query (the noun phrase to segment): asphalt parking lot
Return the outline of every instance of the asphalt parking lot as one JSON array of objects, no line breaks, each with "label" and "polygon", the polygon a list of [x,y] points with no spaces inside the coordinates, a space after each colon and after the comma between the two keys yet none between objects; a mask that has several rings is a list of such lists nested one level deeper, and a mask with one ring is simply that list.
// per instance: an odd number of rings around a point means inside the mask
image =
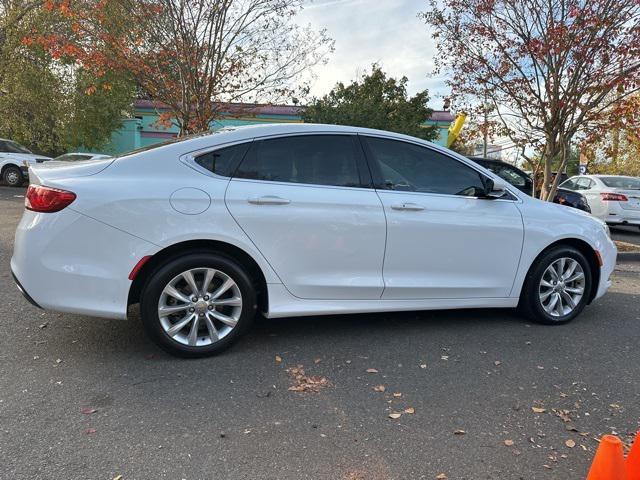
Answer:
[{"label": "asphalt parking lot", "polygon": [[[136,312],[128,322],[102,320],[73,315],[43,312],[27,303],[13,285],[9,269],[15,227],[22,213],[24,190],[0,188],[0,479],[269,479],[396,480],[434,479],[442,473],[449,479],[584,479],[600,435],[615,432],[627,442],[640,426],[640,263],[619,263],[610,293],[589,307],[574,323],[554,328],[530,324],[509,311],[426,312],[262,320],[236,347],[215,358],[186,361],[167,356],[144,337]],[[328,383],[317,392],[288,391],[296,382],[295,373],[287,370],[302,365],[307,375],[325,377]],[[398,419],[389,418],[390,413],[402,413]]]}]

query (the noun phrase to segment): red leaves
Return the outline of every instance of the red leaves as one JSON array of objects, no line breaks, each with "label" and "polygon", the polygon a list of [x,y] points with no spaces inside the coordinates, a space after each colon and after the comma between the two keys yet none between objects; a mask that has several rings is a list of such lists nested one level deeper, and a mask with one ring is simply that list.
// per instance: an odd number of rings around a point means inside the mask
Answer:
[{"label": "red leaves", "polygon": [[80,410],[81,413],[87,415],[89,415],[97,412],[97,409],[90,407],[82,407]]}]

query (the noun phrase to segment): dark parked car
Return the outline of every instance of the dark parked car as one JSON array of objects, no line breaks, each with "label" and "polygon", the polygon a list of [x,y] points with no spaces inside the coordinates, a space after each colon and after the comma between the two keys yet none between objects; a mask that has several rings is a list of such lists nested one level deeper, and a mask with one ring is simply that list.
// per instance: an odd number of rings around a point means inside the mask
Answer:
[{"label": "dark parked car", "polygon": [[[533,190],[533,182],[527,173],[508,163],[497,160],[474,157],[469,157],[471,160],[496,174],[524,193],[531,195]],[[556,203],[572,207],[591,213],[590,208],[584,196],[577,192],[562,188],[558,188],[554,201]]]}]

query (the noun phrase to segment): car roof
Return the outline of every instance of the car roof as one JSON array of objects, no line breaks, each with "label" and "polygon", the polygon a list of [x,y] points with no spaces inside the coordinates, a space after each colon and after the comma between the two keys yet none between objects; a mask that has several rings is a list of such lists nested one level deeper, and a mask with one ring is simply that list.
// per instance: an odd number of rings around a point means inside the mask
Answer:
[{"label": "car roof", "polygon": [[[414,137],[393,132],[359,127],[336,125],[301,123],[290,123],[286,124],[269,124],[249,125],[233,127],[226,127],[219,130],[211,131],[167,142],[163,145],[152,146],[148,148],[167,148],[179,154],[203,150],[215,145],[221,145],[259,138],[284,135],[323,133],[328,134],[334,133],[372,135],[426,145],[445,154],[469,161],[469,159],[439,145]],[[123,158],[131,155],[144,154],[147,148],[122,154]]]}]

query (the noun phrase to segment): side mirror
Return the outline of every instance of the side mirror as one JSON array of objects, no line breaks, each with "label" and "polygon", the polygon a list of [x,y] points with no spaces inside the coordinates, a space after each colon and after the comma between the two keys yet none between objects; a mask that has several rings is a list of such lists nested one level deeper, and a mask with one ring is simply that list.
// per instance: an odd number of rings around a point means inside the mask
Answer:
[{"label": "side mirror", "polygon": [[492,199],[497,199],[502,197],[506,195],[507,191],[507,184],[502,180],[486,178],[484,184],[485,182],[485,198]]}]

